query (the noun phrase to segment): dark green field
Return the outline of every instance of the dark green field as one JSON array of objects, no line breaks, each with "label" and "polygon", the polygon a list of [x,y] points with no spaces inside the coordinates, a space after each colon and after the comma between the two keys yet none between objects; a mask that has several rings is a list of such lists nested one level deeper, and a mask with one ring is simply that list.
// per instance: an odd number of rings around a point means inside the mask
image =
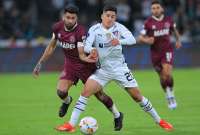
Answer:
[{"label": "dark green field", "polygon": [[[99,127],[97,135],[166,135],[200,135],[200,69],[186,69],[184,70],[175,70],[174,73],[176,95],[178,103],[178,109],[170,111],[167,107],[166,102],[164,96],[165,96],[161,89],[157,75],[153,70],[145,71],[140,71],[136,70],[134,74],[144,95],[150,99],[154,106],[163,118],[167,120],[173,124],[175,129],[173,132],[166,132],[154,123],[152,119],[145,113],[141,110],[139,106],[130,99],[126,92],[119,87],[114,83],[109,84],[106,88],[106,92],[113,98],[118,107],[125,115],[123,131],[117,132],[113,132],[113,117],[109,111],[93,97],[90,100],[85,112],[81,117],[89,115],[97,119]],[[60,133],[54,130],[55,126],[62,123],[66,120],[68,120],[76,100],[79,96],[80,91],[82,88],[82,84],[80,83],[75,87],[72,88],[70,92],[74,99],[67,115],[64,119],[58,118],[57,112],[60,105],[60,101],[56,94],[56,86],[59,73],[42,73],[40,77],[36,80],[32,78],[31,74],[0,74],[0,135],[62,135],[68,133]],[[81,134],[78,129],[74,135],[78,135]]]}]

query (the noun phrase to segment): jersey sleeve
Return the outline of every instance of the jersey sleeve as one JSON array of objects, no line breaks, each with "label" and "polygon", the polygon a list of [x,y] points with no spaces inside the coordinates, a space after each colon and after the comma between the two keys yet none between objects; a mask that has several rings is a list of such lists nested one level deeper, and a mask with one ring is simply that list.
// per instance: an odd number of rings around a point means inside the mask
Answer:
[{"label": "jersey sleeve", "polygon": [[79,47],[83,47],[84,46],[83,42],[84,44],[86,37],[86,31],[84,27],[82,25],[78,31],[77,36],[77,46]]},{"label": "jersey sleeve", "polygon": [[54,24],[52,27],[52,38],[57,40],[58,39],[57,35],[58,31],[57,33],[58,29],[58,28],[57,24]]},{"label": "jersey sleeve", "polygon": [[174,28],[176,28],[176,24],[173,19],[174,18],[170,17],[170,31],[174,31]]},{"label": "jersey sleeve", "polygon": [[121,37],[120,41],[119,39],[121,45],[131,45],[136,44],[136,41],[132,33],[130,33],[132,32],[128,30],[124,25],[120,24],[119,26],[119,30]]},{"label": "jersey sleeve", "polygon": [[148,31],[149,31],[148,26],[148,22],[146,21],[143,26],[142,30],[140,32],[141,35],[147,35]]},{"label": "jersey sleeve", "polygon": [[91,27],[88,32],[87,37],[84,44],[84,50],[86,53],[90,53],[90,51],[94,48],[92,47],[95,40],[95,30],[94,32],[93,27]]},{"label": "jersey sleeve", "polygon": [[80,42],[84,42],[86,37],[86,31],[84,27],[83,26],[81,27],[80,28],[77,34],[78,36],[77,37],[77,41]]}]

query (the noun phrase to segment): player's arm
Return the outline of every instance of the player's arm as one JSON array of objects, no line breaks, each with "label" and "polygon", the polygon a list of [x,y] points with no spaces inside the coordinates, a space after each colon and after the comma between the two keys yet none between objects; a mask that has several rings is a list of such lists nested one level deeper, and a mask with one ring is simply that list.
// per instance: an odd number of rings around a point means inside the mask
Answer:
[{"label": "player's arm", "polygon": [[46,61],[53,53],[56,47],[57,40],[56,39],[54,33],[49,43],[44,52],[42,56],[39,60],[34,69],[33,72],[34,77],[40,76],[39,75],[39,73],[43,63],[46,62]]},{"label": "player's arm", "polygon": [[[79,56],[81,60],[88,62],[96,62],[98,59],[98,54],[96,48],[95,48],[92,46],[95,40],[95,32],[93,31],[93,27],[91,27],[88,32],[87,38],[86,38],[85,42],[81,43],[83,44],[78,45]],[[85,53],[89,54],[87,57]]]},{"label": "player's arm", "polygon": [[138,43],[142,43],[152,45],[154,42],[154,37],[150,37],[146,35],[142,35],[142,34],[138,36],[137,41]]},{"label": "player's arm", "polygon": [[176,40],[176,44],[175,46],[178,50],[182,45],[180,39],[180,35],[176,27],[175,28],[175,25],[173,29]]},{"label": "player's arm", "polygon": [[84,46],[82,42],[78,42],[78,46],[79,58],[83,61],[91,63],[96,63],[98,59],[97,54],[97,52],[95,48],[94,48],[91,50],[89,55],[87,56],[85,52],[84,51]]},{"label": "player's arm", "polygon": [[147,35],[148,29],[147,24],[145,23],[142,30],[141,29],[140,34],[137,39],[137,43],[147,44],[152,45],[154,42],[154,37],[151,37]]},{"label": "player's arm", "polygon": [[134,37],[130,31],[124,26],[123,25],[119,25],[119,30],[122,37],[121,39],[118,39],[114,37],[111,42],[112,45],[115,46],[120,44],[123,45],[132,45],[136,44],[136,41]]}]

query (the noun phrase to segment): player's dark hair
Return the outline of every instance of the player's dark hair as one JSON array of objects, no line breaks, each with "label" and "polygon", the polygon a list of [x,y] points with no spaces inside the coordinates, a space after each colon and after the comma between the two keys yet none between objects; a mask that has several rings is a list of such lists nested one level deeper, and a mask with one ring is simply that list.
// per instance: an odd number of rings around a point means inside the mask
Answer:
[{"label": "player's dark hair", "polygon": [[111,5],[105,5],[103,9],[103,12],[110,11],[112,11],[116,13],[117,15],[117,8],[115,6]]},{"label": "player's dark hair", "polygon": [[79,8],[77,6],[73,5],[69,4],[71,5],[67,5],[64,10],[64,13],[69,12],[67,13],[71,13],[78,14],[79,12]]},{"label": "player's dark hair", "polygon": [[151,4],[152,5],[157,4],[162,5],[160,1],[156,0],[153,0]]}]

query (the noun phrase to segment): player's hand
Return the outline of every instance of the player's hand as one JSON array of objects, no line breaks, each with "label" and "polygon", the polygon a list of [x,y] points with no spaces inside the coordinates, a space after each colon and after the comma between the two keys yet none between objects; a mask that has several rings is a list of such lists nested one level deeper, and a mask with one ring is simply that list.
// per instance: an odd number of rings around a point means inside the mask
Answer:
[{"label": "player's hand", "polygon": [[39,76],[40,70],[42,66],[41,62],[40,64],[39,62],[35,67],[33,71],[33,77],[36,78]]},{"label": "player's hand", "polygon": [[90,63],[96,63],[98,60],[98,53],[96,48],[93,48],[90,53],[87,57],[86,61]]},{"label": "player's hand", "polygon": [[153,44],[155,40],[154,37],[147,37],[146,42],[151,45]]},{"label": "player's hand", "polygon": [[91,58],[97,58],[98,57],[98,53],[96,48],[93,48],[90,53]]},{"label": "player's hand", "polygon": [[182,45],[180,41],[176,41],[176,46],[175,44],[176,49],[178,49],[182,47]]},{"label": "player's hand", "polygon": [[111,42],[112,47],[113,46],[116,46],[120,44],[119,40],[115,38],[116,39],[112,39]]}]

